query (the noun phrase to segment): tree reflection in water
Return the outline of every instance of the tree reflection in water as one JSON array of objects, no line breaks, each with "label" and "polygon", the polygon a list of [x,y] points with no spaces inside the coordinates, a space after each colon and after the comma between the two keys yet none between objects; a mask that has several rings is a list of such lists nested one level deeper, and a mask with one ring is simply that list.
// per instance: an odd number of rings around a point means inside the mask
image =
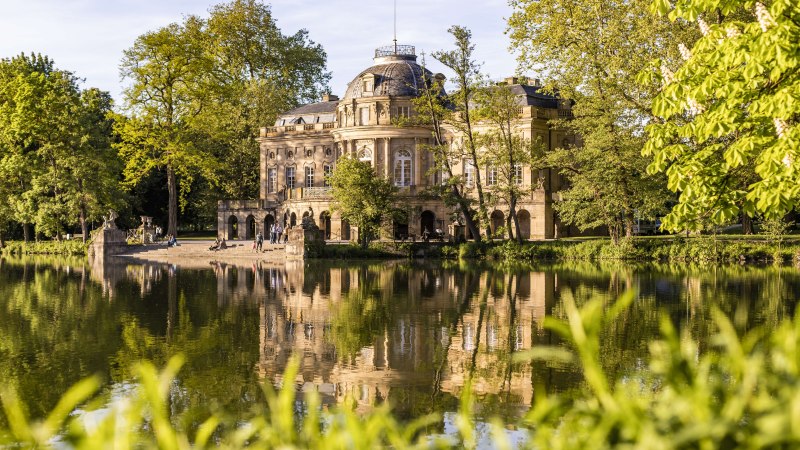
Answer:
[{"label": "tree reflection in water", "polygon": [[661,311],[706,347],[712,332],[709,312],[714,304],[728,314],[741,333],[760,323],[770,326],[793,314],[800,286],[797,269],[774,267],[683,267],[648,265],[604,265],[575,263],[502,270],[470,264],[393,262],[361,263],[214,264],[194,267],[144,263],[90,265],[82,260],[0,259],[0,376],[26,400],[33,417],[50,410],[66,388],[88,374],[101,373],[110,392],[131,382],[131,362],[145,358],[161,364],[178,351],[187,355],[187,362],[169,397],[175,417],[190,429],[215,410],[240,420],[256,413],[262,398],[259,382],[278,383],[291,354],[301,355],[301,367],[295,383],[304,390],[317,389],[328,404],[351,396],[362,410],[377,402],[390,401],[401,418],[414,418],[432,411],[454,411],[467,378],[472,376],[479,414],[513,416],[533,404],[535,391],[562,392],[576,387],[580,379],[575,367],[552,362],[511,363],[511,354],[540,345],[561,345],[557,337],[541,326],[546,315],[565,319],[563,300],[568,297],[581,304],[598,295],[610,301],[629,288],[638,292],[636,301],[604,333],[600,351],[608,374],[634,376],[644,368],[648,342],[657,335]]}]

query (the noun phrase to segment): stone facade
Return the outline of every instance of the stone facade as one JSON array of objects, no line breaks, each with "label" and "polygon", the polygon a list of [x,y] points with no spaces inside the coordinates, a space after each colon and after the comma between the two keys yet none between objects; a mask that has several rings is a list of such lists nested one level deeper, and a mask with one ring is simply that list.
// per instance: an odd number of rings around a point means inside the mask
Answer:
[{"label": "stone facade", "polygon": [[[408,207],[409,223],[387,224],[383,237],[400,239],[421,237],[424,231],[441,230],[449,239],[465,233],[457,211],[435,198],[421,195],[427,188],[441,182],[440,177],[431,173],[432,158],[421,146],[431,143],[431,130],[424,127],[397,127],[397,119],[415,114],[411,101],[424,79],[436,76],[417,64],[413,46],[376,50],[374,64],[354,78],[342,99],[332,95],[325,96],[320,102],[302,106],[281,115],[273,126],[260,129],[260,200],[222,200],[218,206],[218,235],[227,239],[252,239],[260,230],[266,236],[271,224],[277,222],[290,226],[300,225],[303,215],[312,214],[326,240],[356,240],[358,231],[332,211],[330,191],[325,182],[325,174],[333,170],[337,159],[343,155],[350,155],[371,163],[378,174],[391,180],[398,188],[402,203]],[[510,77],[505,82],[519,98],[519,116],[514,126],[515,132],[525,139],[537,140],[550,149],[566,144],[579,145],[575,137],[554,126],[550,119],[570,117],[569,103],[539,92],[538,84]],[[554,238],[558,233],[552,205],[553,195],[561,185],[560,177],[549,169],[535,170],[522,166],[520,180],[523,190],[517,208],[523,237],[527,239]],[[507,204],[501,200],[491,200],[488,206],[493,228],[500,237],[509,212]],[[456,130],[446,130],[448,142],[458,146],[461,138]],[[469,166],[465,159],[454,167],[456,175],[465,173]],[[480,173],[485,186],[489,173]],[[484,125],[476,124],[479,131]]]}]

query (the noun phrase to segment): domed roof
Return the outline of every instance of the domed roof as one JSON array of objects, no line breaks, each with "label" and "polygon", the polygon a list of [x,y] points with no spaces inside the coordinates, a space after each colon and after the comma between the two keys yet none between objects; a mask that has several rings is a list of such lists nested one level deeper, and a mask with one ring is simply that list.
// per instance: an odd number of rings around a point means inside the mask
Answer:
[{"label": "domed roof", "polygon": [[368,93],[367,96],[401,96],[414,97],[420,94],[418,89],[424,87],[424,79],[429,79],[434,75],[417,64],[413,47],[403,45],[400,50],[390,51],[385,48],[376,50],[375,65],[364,70],[349,83],[342,100],[348,100],[365,96],[363,91],[364,85],[362,81],[364,75],[370,74],[374,75],[373,91]]}]

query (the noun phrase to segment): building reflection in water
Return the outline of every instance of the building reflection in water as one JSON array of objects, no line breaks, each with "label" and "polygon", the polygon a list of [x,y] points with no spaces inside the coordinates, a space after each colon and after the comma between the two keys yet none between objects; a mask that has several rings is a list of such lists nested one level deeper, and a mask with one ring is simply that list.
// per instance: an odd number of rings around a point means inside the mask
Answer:
[{"label": "building reflection in water", "polygon": [[[339,401],[348,395],[364,406],[389,398],[393,389],[442,392],[458,396],[469,373],[475,375],[474,385],[477,395],[501,394],[521,405],[529,405],[532,398],[531,370],[524,363],[512,368],[509,361],[510,352],[531,348],[542,321],[553,300],[553,274],[527,273],[503,275],[487,272],[471,275],[454,270],[420,267],[410,269],[403,264],[321,268],[265,268],[264,273],[270,280],[259,299],[261,324],[259,374],[278,383],[291,354],[299,354],[301,367],[296,382],[321,393],[328,402]],[[336,347],[345,326],[367,327],[374,331],[368,342],[351,353]],[[360,317],[346,317],[347,302],[367,302],[370,308],[383,308],[382,323],[362,323]],[[480,286],[499,286],[496,290],[485,289],[481,292]]]},{"label": "building reflection in water", "polygon": [[[192,302],[205,304],[253,319],[258,313],[258,332],[242,336],[259,346],[254,369],[260,379],[278,384],[292,354],[300,358],[300,369],[295,382],[307,390],[317,390],[327,403],[339,402],[349,395],[362,407],[388,399],[408,405],[429,403],[428,412],[446,401],[456,402],[470,375],[482,406],[492,402],[502,412],[506,406],[530,406],[535,386],[557,391],[580,384],[580,370],[548,363],[511,363],[511,354],[538,346],[562,344],[555,335],[542,327],[545,316],[565,317],[562,300],[568,296],[579,301],[602,295],[610,301],[628,288],[640,292],[635,303],[602,339],[603,364],[610,372],[636,370],[647,355],[647,343],[658,335],[659,311],[665,311],[677,325],[686,324],[703,346],[712,332],[707,312],[712,299],[722,299],[717,305],[736,319],[736,326],[745,329],[775,318],[791,315],[794,302],[774,302],[799,290],[798,276],[787,273],[775,278],[768,273],[737,268],[710,276],[707,271],[678,271],[655,267],[639,274],[635,269],[569,265],[537,271],[504,272],[440,264],[427,265],[402,261],[373,264],[333,263],[279,263],[215,264],[191,267],[147,263],[92,266],[92,276],[111,300],[123,281],[133,281],[142,297],[157,285],[159,294],[166,289],[166,329],[168,337],[176,316],[178,291],[192,285]],[[742,302],[742,290],[770,293],[745,296],[758,300]]]},{"label": "building reflection in water", "polygon": [[[296,383],[304,388],[317,390],[326,403],[340,402],[349,395],[363,408],[389,398],[393,390],[402,390],[404,396],[449,394],[457,399],[469,374],[475,375],[473,386],[478,395],[496,395],[521,406],[531,404],[533,384],[530,364],[510,365],[510,353],[532,347],[541,328],[542,321],[553,303],[555,274],[542,272],[503,273],[487,271],[474,273],[434,266],[416,265],[395,262],[336,266],[302,263],[258,263],[242,265],[216,262],[209,265],[216,283],[216,302],[219,309],[258,302],[259,322],[259,359],[256,370],[262,379],[278,384],[292,354],[301,358]],[[143,297],[158,283],[166,282],[168,300],[167,327],[174,321],[175,278],[185,267],[158,263],[114,264],[93,264],[92,275],[112,300],[121,281],[134,281]]]}]

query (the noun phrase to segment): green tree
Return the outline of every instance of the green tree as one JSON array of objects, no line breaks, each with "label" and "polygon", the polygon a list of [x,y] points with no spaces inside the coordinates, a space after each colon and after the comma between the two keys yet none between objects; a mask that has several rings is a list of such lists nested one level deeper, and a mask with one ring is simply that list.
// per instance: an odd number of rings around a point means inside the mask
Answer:
[{"label": "green tree", "polygon": [[406,119],[399,120],[398,124],[402,126],[427,126],[431,128],[433,144],[420,144],[421,149],[428,152],[432,158],[432,163],[429,171],[436,181],[427,191],[432,195],[441,198],[446,206],[457,209],[471,235],[480,241],[481,237],[473,206],[474,201],[470,198],[468,190],[465,185],[463,175],[455,175],[454,167],[462,161],[464,156],[462,149],[447,142],[446,133],[444,126],[446,121],[453,113],[444,94],[444,77],[435,77],[426,81],[424,88],[420,90],[420,95],[411,100],[416,114]]},{"label": "green tree", "polygon": [[339,159],[329,179],[333,201],[332,209],[339,212],[342,218],[346,220],[353,226],[358,227],[359,240],[363,248],[367,247],[371,239],[377,236],[382,222],[387,219],[394,213],[397,189],[387,180],[378,176],[373,168],[369,163],[345,156]]},{"label": "green tree", "polygon": [[[474,60],[473,54],[475,46],[471,41],[473,35],[469,29],[459,26],[452,26],[447,30],[455,38],[455,49],[432,52],[433,57],[454,72],[455,90],[446,96],[446,100],[452,109],[451,113],[442,116],[444,123],[454,130],[458,143],[468,162],[474,167],[473,183],[477,193],[479,222],[488,230],[490,224],[484,193],[484,188],[481,177],[481,168],[479,151],[474,131],[474,114],[472,102],[474,95],[483,83],[480,71],[480,64]],[[473,235],[479,240],[480,233]]]},{"label": "green tree", "polygon": [[112,113],[113,101],[109,93],[93,88],[81,91],[80,108],[77,116],[80,135],[76,151],[69,155],[65,162],[70,169],[71,183],[68,199],[68,206],[71,211],[77,211],[84,243],[89,238],[88,223],[97,220],[111,208],[118,209],[122,208],[125,202],[121,187],[122,164],[115,150],[112,146],[114,117]]},{"label": "green tree", "polygon": [[[58,237],[76,223],[81,223],[85,238],[87,232],[86,221],[97,217],[102,209],[119,203],[116,186],[116,157],[109,145],[111,130],[108,114],[112,108],[109,94],[95,89],[81,90],[78,78],[68,71],[57,69],[50,58],[39,56],[21,56],[0,61],[0,89],[3,93],[0,99],[0,120],[3,130],[0,140],[0,171],[3,175],[2,191],[10,216],[24,225],[35,223],[37,232]],[[26,241],[31,236],[25,225]]]},{"label": "green tree", "polygon": [[48,112],[40,98],[44,96],[51,77],[58,76],[52,60],[45,56],[33,54],[29,57],[24,54],[0,61],[0,176],[0,181],[4,186],[5,202],[13,220],[22,223],[24,238],[27,243],[32,237],[31,228],[35,221],[36,207],[33,197],[25,194],[32,189],[32,182],[39,169],[39,160],[36,152],[43,144],[42,134],[46,133],[45,117]]},{"label": "green tree", "polygon": [[278,27],[268,5],[255,0],[237,0],[212,7],[204,31],[204,47],[207,54],[215,63],[214,77],[219,101],[210,103],[199,119],[212,136],[215,155],[226,163],[220,165],[220,188],[223,194],[232,198],[259,198],[259,149],[256,139],[260,127],[273,123],[279,114],[303,104],[319,100],[321,93],[326,90],[330,74],[325,70],[326,55],[322,47],[309,39],[306,29],[285,36]]},{"label": "green tree", "polygon": [[[660,119],[650,125],[645,153],[654,159],[648,169],[652,174],[667,173],[669,189],[680,193],[678,203],[664,221],[664,226],[672,230],[695,229],[703,222],[722,224],[743,213],[752,217],[759,213],[771,218],[782,217],[798,205],[800,197],[800,165],[797,161],[800,144],[800,102],[797,97],[800,90],[800,47],[796,44],[800,31],[800,6],[792,0],[777,0],[769,3],[769,7],[757,2],[736,0],[722,3],[706,0],[676,1],[673,10],[668,2],[658,1],[653,5],[661,17],[667,17],[676,22],[696,22],[703,36],[690,48],[683,48],[683,62],[660,61],[661,74],[651,72],[642,76],[646,80],[661,80],[664,86],[653,104],[653,112]],[[741,184],[741,174],[754,172],[753,179]]]},{"label": "green tree", "polygon": [[[131,82],[125,92],[126,102],[131,117],[117,127],[122,139],[119,149],[126,162],[125,175],[129,185],[139,185],[155,170],[165,172],[168,190],[168,234],[176,231],[179,205],[182,215],[200,220],[213,216],[216,203],[207,199],[223,196],[237,198],[257,198],[259,188],[259,149],[256,139],[259,127],[269,124],[283,111],[319,98],[330,76],[325,70],[326,55],[321,46],[308,39],[307,31],[301,30],[292,35],[284,35],[277,26],[268,6],[256,0],[237,0],[212,7],[208,19],[190,16],[183,21],[141,36],[125,54],[121,69],[123,76]],[[187,209],[190,198],[194,205]]]},{"label": "green tree", "polygon": [[121,138],[117,147],[125,163],[124,174],[128,185],[135,185],[153,170],[166,171],[168,196],[168,216],[167,233],[177,236],[179,198],[184,203],[196,175],[202,175],[211,180],[216,179],[216,158],[200,144],[205,130],[193,126],[196,118],[214,99],[210,74],[214,69],[211,59],[207,57],[202,45],[202,20],[189,15],[181,25],[175,23],[138,37],[131,48],[125,50],[120,70],[122,77],[131,82],[123,92],[130,117],[117,123],[114,128]]},{"label": "green tree", "polygon": [[641,84],[637,82],[637,74],[650,66],[653,56],[672,62],[679,57],[677,44],[691,42],[695,35],[681,24],[653,17],[645,2],[606,2],[598,0],[513,0],[514,12],[508,22],[513,48],[521,53],[519,61],[523,69],[545,71],[550,78],[547,89],[565,99],[572,99],[574,119],[555,121],[554,125],[579,136],[583,146],[561,144],[548,159],[568,180],[569,184],[556,206],[562,221],[574,224],[583,229],[599,225],[607,226],[613,239],[623,233],[632,234],[635,214],[648,218],[658,214],[668,199],[664,178],[649,175],[644,171],[648,161],[640,153],[645,141],[643,127],[652,118],[651,103],[659,88],[656,82]]},{"label": "green tree", "polygon": [[[478,108],[476,116],[483,122],[489,125],[488,129],[479,133],[477,141],[481,147],[482,166],[496,174],[494,180],[486,179],[487,187],[494,195],[508,204],[510,213],[508,219],[509,237],[513,239],[515,235],[518,242],[522,242],[521,231],[516,206],[518,198],[524,194],[522,174],[523,166],[538,167],[543,154],[542,147],[524,138],[517,131],[519,100],[508,85],[499,85],[480,89],[474,97]],[[510,225],[513,221],[513,233]]]}]

